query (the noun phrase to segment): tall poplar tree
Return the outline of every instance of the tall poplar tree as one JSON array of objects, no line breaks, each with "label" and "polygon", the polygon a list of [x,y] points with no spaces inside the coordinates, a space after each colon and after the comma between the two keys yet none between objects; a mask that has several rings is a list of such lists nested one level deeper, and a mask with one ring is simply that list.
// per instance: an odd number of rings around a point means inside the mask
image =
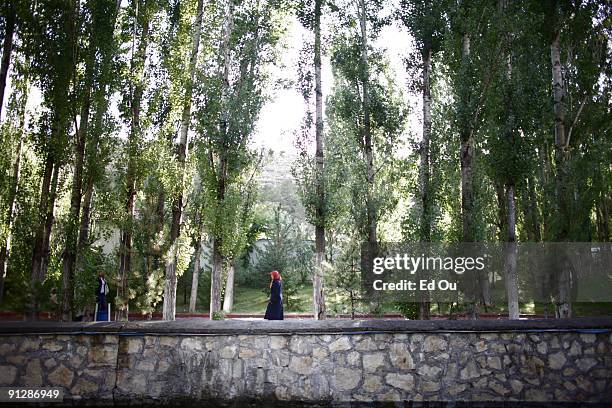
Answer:
[{"label": "tall poplar tree", "polygon": [[[432,103],[431,92],[432,70],[432,61],[436,53],[440,51],[442,47],[443,34],[445,29],[443,10],[443,1],[409,1],[405,0],[400,3],[399,17],[403,23],[410,31],[416,41],[421,61],[422,77],[420,87],[422,95],[423,113],[422,139],[419,148],[420,157],[418,187],[419,192],[420,210],[418,233],[420,242],[430,242],[432,238],[433,219],[433,201],[431,187],[431,154],[430,143],[432,128],[432,120],[431,107]],[[419,313],[419,319],[430,319],[430,302],[427,294],[423,294],[424,298],[420,300]]]},{"label": "tall poplar tree", "polygon": [[145,86],[145,68],[149,38],[149,32],[153,10],[150,0],[133,0],[131,7],[132,19],[132,45],[130,67],[130,76],[127,82],[128,92],[126,96],[128,110],[124,113],[129,125],[129,135],[126,148],[127,152],[127,166],[125,178],[125,187],[124,216],[122,223],[120,236],[118,281],[116,313],[116,320],[127,320],[129,309],[129,289],[128,285],[132,259],[133,231],[135,203],[137,188],[138,169],[137,158],[140,153],[140,147],[143,131],[141,120],[142,99]]},{"label": "tall poplar tree", "polygon": [[187,156],[188,135],[191,119],[191,111],[195,72],[200,42],[203,12],[203,0],[198,0],[193,23],[191,27],[192,40],[188,66],[188,76],[185,87],[179,134],[179,143],[177,147],[177,157],[180,182],[172,206],[172,213],[169,248],[166,261],[166,272],[164,293],[163,314],[164,320],[174,320],[176,311],[176,286],[177,282],[176,267],[178,253],[177,246],[177,240],[179,236],[182,222],[185,167]]},{"label": "tall poplar tree", "polygon": [[89,1],[83,9],[81,19],[84,25],[83,34],[86,38],[87,45],[83,51],[85,55],[83,63],[85,67],[83,78],[75,78],[82,83],[76,85],[79,96],[75,109],[79,109],[80,119],[77,126],[75,121],[75,131],[73,143],[73,168],[69,215],[65,229],[65,242],[62,257],[62,320],[67,321],[71,320],[73,309],[75,270],[78,253],[83,248],[78,245],[83,191],[83,182],[86,148],[95,138],[91,137],[90,120],[94,88],[103,76],[100,70],[101,61],[95,57],[101,54],[101,48],[106,40],[113,35],[115,17],[118,12],[115,0]]},{"label": "tall poplar tree", "polygon": [[[322,74],[321,66],[322,60],[322,44],[321,21],[325,4],[324,0],[300,1],[297,8],[298,18],[302,25],[312,33],[314,38],[313,44],[307,43],[306,47],[302,50],[307,56],[300,70],[304,78],[301,82],[302,91],[307,103],[311,102],[312,84],[309,79],[314,70],[315,117],[314,121],[315,135],[315,147],[313,184],[314,196],[312,214],[311,218],[315,228],[315,268],[313,278],[313,293],[314,319],[325,319],[326,311],[324,288],[325,232],[326,216],[326,204],[324,166],[324,136]],[[304,132],[308,135],[312,122],[312,112],[308,108]]]},{"label": "tall poplar tree", "polygon": [[43,172],[38,205],[38,216],[31,261],[31,305],[31,317],[36,318],[40,299],[40,286],[46,277],[50,259],[50,241],[55,219],[55,209],[59,180],[59,173],[66,159],[65,151],[71,126],[71,105],[74,101],[74,88],[78,26],[78,4],[75,0],[54,4],[44,4],[38,3],[32,6],[32,14],[27,30],[29,52],[34,55],[31,61],[33,70],[43,87],[44,104],[51,109],[41,119],[39,147],[44,157]]}]

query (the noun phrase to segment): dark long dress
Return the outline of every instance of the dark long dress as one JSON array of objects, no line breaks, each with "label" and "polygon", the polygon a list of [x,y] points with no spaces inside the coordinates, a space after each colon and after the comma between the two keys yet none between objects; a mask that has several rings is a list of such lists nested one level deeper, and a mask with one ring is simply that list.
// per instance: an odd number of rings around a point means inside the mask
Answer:
[{"label": "dark long dress", "polygon": [[[105,311],[107,306],[106,301],[106,294],[102,289],[102,280],[99,276],[97,279],[96,299],[98,304],[99,304],[100,310],[104,309]],[[105,282],[106,287],[108,287],[108,283]]]},{"label": "dark long dress", "polygon": [[264,319],[271,320],[283,320],[284,318],[283,314],[282,293],[282,283],[278,280],[274,280],[271,287],[270,300],[268,304]]}]

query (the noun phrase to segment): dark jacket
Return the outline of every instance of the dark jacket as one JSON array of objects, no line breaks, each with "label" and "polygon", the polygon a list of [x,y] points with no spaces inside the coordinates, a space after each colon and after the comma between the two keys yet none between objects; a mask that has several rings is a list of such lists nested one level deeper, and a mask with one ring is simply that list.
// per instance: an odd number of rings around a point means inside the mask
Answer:
[{"label": "dark jacket", "polygon": [[283,314],[282,293],[282,283],[278,280],[274,280],[271,287],[270,300],[268,304],[264,319],[271,320],[283,320],[284,318]]},{"label": "dark jacket", "polygon": [[[101,294],[102,286],[102,279],[99,277],[97,277],[97,285],[96,294],[96,298],[99,298]],[[108,291],[108,283],[105,279],[105,283]]]}]

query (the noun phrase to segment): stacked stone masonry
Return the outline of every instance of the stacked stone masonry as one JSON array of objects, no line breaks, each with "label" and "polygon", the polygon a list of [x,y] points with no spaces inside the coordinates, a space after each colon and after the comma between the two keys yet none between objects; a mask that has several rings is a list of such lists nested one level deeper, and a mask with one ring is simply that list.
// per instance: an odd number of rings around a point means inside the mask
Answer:
[{"label": "stacked stone masonry", "polygon": [[120,334],[33,334],[0,336],[0,386],[62,386],[67,399],[170,401],[174,399],[247,399],[325,401],[437,401],[473,400],[490,401],[612,401],[612,333],[525,333],[507,332],[468,333],[437,333],[245,334],[208,335]]}]

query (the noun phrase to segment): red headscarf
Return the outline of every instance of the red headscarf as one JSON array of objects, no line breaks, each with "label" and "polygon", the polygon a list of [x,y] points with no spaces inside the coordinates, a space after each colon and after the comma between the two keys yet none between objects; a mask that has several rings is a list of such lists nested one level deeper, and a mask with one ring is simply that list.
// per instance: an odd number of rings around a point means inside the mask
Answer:
[{"label": "red headscarf", "polygon": [[282,280],[280,275],[278,271],[272,271],[270,274],[273,280]]}]

